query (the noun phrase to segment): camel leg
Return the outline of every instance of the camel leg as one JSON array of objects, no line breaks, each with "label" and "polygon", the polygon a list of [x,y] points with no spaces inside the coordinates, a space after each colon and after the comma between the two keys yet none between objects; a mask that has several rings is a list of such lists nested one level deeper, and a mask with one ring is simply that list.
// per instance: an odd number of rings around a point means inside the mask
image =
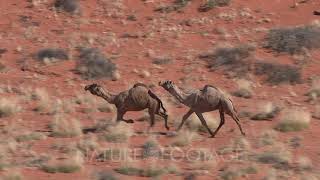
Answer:
[{"label": "camel leg", "polygon": [[200,120],[203,126],[207,129],[211,136],[212,137],[214,137],[214,135],[210,128],[208,126],[206,122],[206,121],[201,113],[197,113],[196,111],[196,114]]},{"label": "camel leg", "polygon": [[179,131],[182,127],[185,122],[194,111],[191,109],[183,116],[183,117],[181,122],[176,131]]},{"label": "camel leg", "polygon": [[164,113],[160,112],[156,113],[161,116],[163,119],[164,117],[165,123],[165,127],[168,131],[170,129],[168,125],[168,115]]},{"label": "camel leg", "polygon": [[238,117],[235,112],[233,113],[231,113],[229,114],[237,124],[240,131],[243,136],[245,136],[245,134],[243,130],[242,129],[239,118]]},{"label": "camel leg", "polygon": [[220,123],[218,127],[215,131],[212,136],[212,138],[215,137],[215,136],[221,127],[224,125],[225,121],[224,112],[222,108],[219,109],[220,117]]},{"label": "camel leg", "polygon": [[130,119],[131,120],[127,120],[123,119],[123,117],[125,113],[125,111],[117,110],[117,117],[116,121],[117,123],[121,121],[123,121],[127,123],[134,123],[134,121]]},{"label": "camel leg", "polygon": [[150,122],[150,126],[148,127],[147,132],[149,134],[153,127],[155,123],[155,114],[153,109],[149,109]]}]

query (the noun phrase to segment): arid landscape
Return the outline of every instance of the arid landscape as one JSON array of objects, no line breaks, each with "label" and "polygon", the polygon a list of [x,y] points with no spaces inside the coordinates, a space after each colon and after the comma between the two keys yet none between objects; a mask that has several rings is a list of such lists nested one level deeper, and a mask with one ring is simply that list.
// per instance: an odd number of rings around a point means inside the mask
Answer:
[{"label": "arid landscape", "polygon": [[[230,180],[237,179],[260,180],[320,180],[320,172],[320,17],[312,12],[320,10],[320,0],[127,0],[28,0],[20,1],[0,0],[0,180],[62,180],[76,179],[83,180],[150,179],[205,179]],[[242,136],[235,121],[225,114],[225,123],[213,139],[195,114],[190,116],[180,131],[175,131],[189,108],[182,104],[163,88],[158,83],[169,79],[184,92],[188,93],[208,85],[218,87],[224,96],[231,99],[239,117],[241,125],[246,135]],[[85,86],[95,83],[99,85],[109,94],[116,94],[129,89],[138,82],[144,84],[161,99],[168,114],[169,131],[165,128],[163,118],[156,115],[155,126],[151,129],[148,110],[126,113],[124,119],[131,120],[135,123],[116,122],[117,111],[115,106],[85,90]],[[203,114],[212,132],[218,127],[220,121],[219,110]]]}]

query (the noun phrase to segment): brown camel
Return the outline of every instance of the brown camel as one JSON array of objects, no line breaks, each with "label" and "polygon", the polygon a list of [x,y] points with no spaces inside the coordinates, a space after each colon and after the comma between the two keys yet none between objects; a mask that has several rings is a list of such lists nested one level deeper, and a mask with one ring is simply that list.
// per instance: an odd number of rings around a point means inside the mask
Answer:
[{"label": "brown camel", "polygon": [[[168,131],[169,129],[167,122],[168,116],[162,102],[146,85],[141,83],[137,83],[131,88],[116,95],[114,95],[107,91],[99,85],[93,84],[85,86],[85,90],[88,90],[94,95],[101,97],[111,104],[115,105],[117,109],[117,122],[124,121],[128,123],[133,123],[134,121],[132,119],[128,120],[123,119],[124,114],[128,111],[140,111],[145,109],[149,109],[148,110],[150,117],[150,127],[154,127],[155,114],[156,114],[164,118],[165,122],[165,126]],[[163,112],[160,111],[162,108]]]},{"label": "brown camel", "polygon": [[[213,86],[209,85],[205,85],[203,89],[199,90],[194,90],[188,93],[184,92],[179,88],[171,81],[167,81],[161,82],[160,80],[159,85],[161,86],[177,99],[181,103],[191,108],[184,116],[177,130],[178,131],[180,130],[185,122],[192,113],[196,113],[201,122],[203,126],[205,126],[208,131],[211,135],[211,137],[215,137],[216,134],[225,122],[224,113],[225,113],[232,117],[237,124],[239,128],[242,135],[245,135],[241,127],[240,122],[235,109],[231,100],[227,97],[217,88]],[[202,114],[206,112],[214,111],[219,110],[221,120],[219,125],[217,129],[213,133],[208,126]]]}]

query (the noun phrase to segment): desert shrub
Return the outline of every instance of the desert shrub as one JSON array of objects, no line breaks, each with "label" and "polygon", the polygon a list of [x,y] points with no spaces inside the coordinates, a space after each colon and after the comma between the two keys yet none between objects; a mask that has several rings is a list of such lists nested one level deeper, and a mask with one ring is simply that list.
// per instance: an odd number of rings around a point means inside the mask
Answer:
[{"label": "desert shrub", "polygon": [[231,180],[236,179],[242,176],[244,176],[248,174],[255,174],[259,171],[258,170],[256,166],[250,166],[243,168],[233,167],[229,167],[224,170],[220,173],[220,177],[224,180]]},{"label": "desert shrub", "polygon": [[312,82],[310,90],[308,90],[308,92],[304,95],[308,96],[308,101],[312,101],[317,100],[318,97],[320,97],[320,78],[318,77],[313,79],[312,78]]},{"label": "desert shrub", "polygon": [[261,163],[268,164],[272,164],[276,167],[284,167],[288,165],[291,161],[292,156],[290,152],[286,150],[276,150],[272,151],[266,151],[261,153],[257,155],[256,156],[256,160]]},{"label": "desert shrub", "polygon": [[31,133],[20,135],[15,138],[17,142],[22,142],[36,140],[40,140],[45,138],[47,137],[43,134],[38,132],[33,132]]},{"label": "desert shrub", "polygon": [[96,177],[93,179],[98,180],[118,180],[117,176],[114,175],[114,173],[106,171],[102,171],[97,173],[93,176]]},{"label": "desert shrub", "polygon": [[155,11],[163,13],[169,13],[174,11],[178,11],[185,7],[191,0],[175,0],[172,5],[168,5],[159,7],[155,9]]},{"label": "desert shrub", "polygon": [[149,139],[149,140],[145,142],[142,146],[142,157],[145,158],[153,156],[157,156],[160,153],[158,149],[159,147],[159,146],[158,142],[154,139]]},{"label": "desert shrub", "polygon": [[157,57],[153,59],[152,63],[154,64],[161,65],[168,64],[172,63],[172,59],[169,57]]},{"label": "desert shrub", "polygon": [[107,58],[105,56],[101,51],[95,48],[80,48],[80,55],[76,65],[76,68],[77,72],[81,74],[83,78],[88,79],[109,78],[111,78],[116,70],[116,65],[113,63]]},{"label": "desert shrub", "polygon": [[231,0],[206,0],[204,4],[201,5],[198,9],[198,11],[202,12],[206,12],[216,7],[220,7],[227,6],[231,3]]},{"label": "desert shrub", "polygon": [[71,164],[62,164],[58,165],[44,165],[42,166],[42,170],[48,173],[73,173],[78,171],[82,168],[80,166]]},{"label": "desert shrub", "polygon": [[113,149],[108,149],[102,152],[97,156],[97,160],[102,161],[121,161],[128,160],[129,156],[129,153],[127,149],[119,148],[111,148]]},{"label": "desert shrub", "polygon": [[132,127],[125,123],[119,123],[119,124],[112,126],[107,126],[105,131],[102,136],[104,137],[102,138],[109,142],[115,142],[119,143],[126,142],[133,133],[131,128]]},{"label": "desert shrub", "polygon": [[270,102],[260,105],[258,112],[257,112],[250,117],[250,119],[255,120],[269,120],[275,117],[280,111],[280,107],[277,106]]},{"label": "desert shrub", "polygon": [[262,133],[259,137],[259,141],[258,143],[260,146],[273,145],[275,144],[277,137],[277,132],[274,130],[267,130],[263,132]]},{"label": "desert shrub", "polygon": [[291,54],[300,53],[303,51],[303,48],[311,49],[320,47],[320,28],[315,26],[302,26],[300,27],[286,28],[282,28],[274,29],[270,30],[266,38],[266,43],[265,47],[273,50],[277,52],[286,52]]},{"label": "desert shrub", "polygon": [[290,109],[286,111],[285,111],[282,118],[278,124],[276,125],[275,129],[281,131],[281,132],[300,131],[304,129],[308,128],[311,120],[311,116],[310,113],[302,110],[296,109]]},{"label": "desert shrub", "polygon": [[121,174],[132,176],[152,177],[157,177],[165,173],[166,172],[163,168],[155,167],[151,166],[145,169],[136,168],[136,167],[127,166],[123,166],[119,168],[114,169],[116,170],[115,171]]},{"label": "desert shrub", "polygon": [[247,98],[247,99],[252,97],[253,92],[252,87],[252,83],[250,81],[243,79],[239,79],[241,80],[237,80],[238,88],[236,91],[232,92],[232,95],[239,97]]},{"label": "desert shrub", "polygon": [[84,160],[83,157],[82,153],[78,151],[74,152],[71,152],[74,154],[69,154],[70,158],[67,159],[60,162],[51,163],[43,164],[41,167],[42,170],[48,173],[73,173],[81,170],[83,165]]},{"label": "desert shrub", "polygon": [[[205,126],[203,126],[199,118],[194,113],[185,121],[187,121],[186,124],[188,128],[192,131],[197,131],[207,133],[208,131]],[[212,114],[205,113],[203,115],[206,120],[208,127],[212,130],[216,129],[217,128],[219,124],[219,120],[218,120],[211,115]]]},{"label": "desert shrub", "polygon": [[269,63],[265,62],[257,62],[255,65],[255,74],[258,75],[265,75],[267,76],[266,81],[267,82],[271,84],[275,84],[275,85],[283,83],[290,83],[292,84],[301,83],[301,72],[299,68],[294,66],[282,64]]},{"label": "desert shrub", "polygon": [[60,115],[56,115],[50,125],[49,125],[52,130],[52,136],[63,137],[73,137],[82,135],[82,130],[81,125],[79,121],[75,119],[68,119],[67,117]]},{"label": "desert shrub", "polygon": [[57,48],[45,48],[40,50],[36,53],[36,57],[38,60],[45,61],[45,59],[48,59],[53,60],[51,59],[58,60],[68,60],[69,58],[68,54],[65,50]]},{"label": "desert shrub", "polygon": [[54,7],[60,10],[67,11],[65,12],[71,13],[75,13],[79,12],[80,8],[79,0],[55,0],[54,5]]},{"label": "desert shrub", "polygon": [[6,98],[1,98],[0,101],[0,118],[3,117],[7,117],[11,116],[15,114],[21,110],[21,108],[18,104],[16,100],[10,100]]},{"label": "desert shrub", "polygon": [[230,47],[222,47],[218,48],[214,51],[215,52],[202,54],[198,57],[205,60],[208,62],[209,68],[214,69],[214,70],[220,67],[223,67],[226,72],[233,73],[238,76],[242,76],[246,74],[250,69],[250,64],[248,59],[251,55],[255,48],[254,47],[250,45],[243,44],[238,46]]},{"label": "desert shrub", "polygon": [[174,139],[172,143],[173,146],[177,146],[181,147],[189,145],[196,139],[200,136],[195,132],[189,131],[181,131]]}]

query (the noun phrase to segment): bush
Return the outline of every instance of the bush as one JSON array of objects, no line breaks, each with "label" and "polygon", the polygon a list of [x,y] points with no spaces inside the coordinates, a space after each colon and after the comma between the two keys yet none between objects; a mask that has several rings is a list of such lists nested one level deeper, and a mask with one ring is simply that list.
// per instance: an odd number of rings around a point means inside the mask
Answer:
[{"label": "bush", "polygon": [[266,82],[277,85],[283,83],[288,83],[292,84],[301,83],[301,72],[299,68],[294,66],[282,64],[278,64],[265,62],[257,62],[255,65],[255,74],[258,75],[267,75]]},{"label": "bush", "polygon": [[258,111],[258,112],[254,114],[249,118],[252,120],[269,120],[273,118],[281,111],[280,107],[277,106],[270,102],[269,102],[265,104],[262,104],[262,105]]},{"label": "bush", "polygon": [[308,128],[311,120],[311,116],[309,112],[306,112],[302,110],[290,109],[285,112],[281,120],[274,129],[278,130],[282,132],[299,131]]},{"label": "bush", "polygon": [[237,45],[239,46],[231,47],[224,47],[218,48],[212,53],[208,53],[200,55],[199,58],[203,59],[207,61],[209,65],[209,68],[215,69],[219,67],[224,67],[225,71],[234,73],[238,76],[241,76],[246,74],[250,69],[250,64],[248,61],[248,59],[251,55],[255,48],[253,46],[247,45]]},{"label": "bush", "polygon": [[206,0],[206,2],[199,7],[198,10],[200,12],[206,12],[216,7],[220,7],[227,6],[231,3],[231,0]]},{"label": "bush", "polygon": [[60,10],[67,11],[65,12],[72,13],[76,13],[80,11],[80,5],[78,0],[56,0],[54,4],[54,7]]},{"label": "bush", "polygon": [[146,169],[142,169],[128,166],[124,166],[116,169],[115,170],[115,171],[121,174],[132,176],[152,177],[157,177],[167,172],[162,168],[158,167],[149,167]]},{"label": "bush", "polygon": [[113,63],[101,53],[101,51],[95,48],[80,48],[80,54],[79,59],[77,62],[76,68],[77,72],[81,74],[83,78],[88,79],[108,78],[112,78],[113,74],[114,73],[116,69],[116,65]]},{"label": "bush", "polygon": [[47,49],[42,49],[37,52],[36,57],[39,60],[44,61],[46,59],[64,60],[68,60],[69,58],[68,54],[65,50],[57,48],[45,48]]},{"label": "bush", "polygon": [[5,99],[7,98],[4,98],[0,99],[0,118],[4,117],[8,117],[13,115],[20,111],[21,109],[21,108],[17,103],[17,101],[13,100]]},{"label": "bush", "polygon": [[142,149],[142,157],[145,158],[153,156],[156,156],[160,154],[158,153],[160,153],[158,149],[159,147],[159,145],[157,141],[153,139],[151,139],[147,141],[143,144]]},{"label": "bush", "polygon": [[290,54],[301,53],[303,50],[303,48],[311,49],[318,48],[320,47],[320,28],[315,26],[300,26],[302,27],[286,28],[282,28],[274,29],[270,30],[266,38],[266,43],[265,48],[268,48],[280,53],[281,52],[285,52]]},{"label": "bush", "polygon": [[66,119],[66,117],[60,115],[56,115],[50,125],[50,127],[52,130],[52,136],[59,137],[74,137],[82,135],[82,131],[80,122],[78,120],[74,119]]},{"label": "bush", "polygon": [[126,142],[133,133],[132,130],[131,126],[125,123],[120,123],[114,126],[108,126],[104,133],[103,132],[103,137],[106,141],[111,142],[121,143]]},{"label": "bush", "polygon": [[95,180],[118,180],[118,179],[113,173],[109,172],[102,171],[95,174]]},{"label": "bush", "polygon": [[154,10],[162,13],[169,13],[174,11],[178,11],[185,7],[191,0],[175,0],[173,4],[172,5],[164,6],[159,7]]}]

